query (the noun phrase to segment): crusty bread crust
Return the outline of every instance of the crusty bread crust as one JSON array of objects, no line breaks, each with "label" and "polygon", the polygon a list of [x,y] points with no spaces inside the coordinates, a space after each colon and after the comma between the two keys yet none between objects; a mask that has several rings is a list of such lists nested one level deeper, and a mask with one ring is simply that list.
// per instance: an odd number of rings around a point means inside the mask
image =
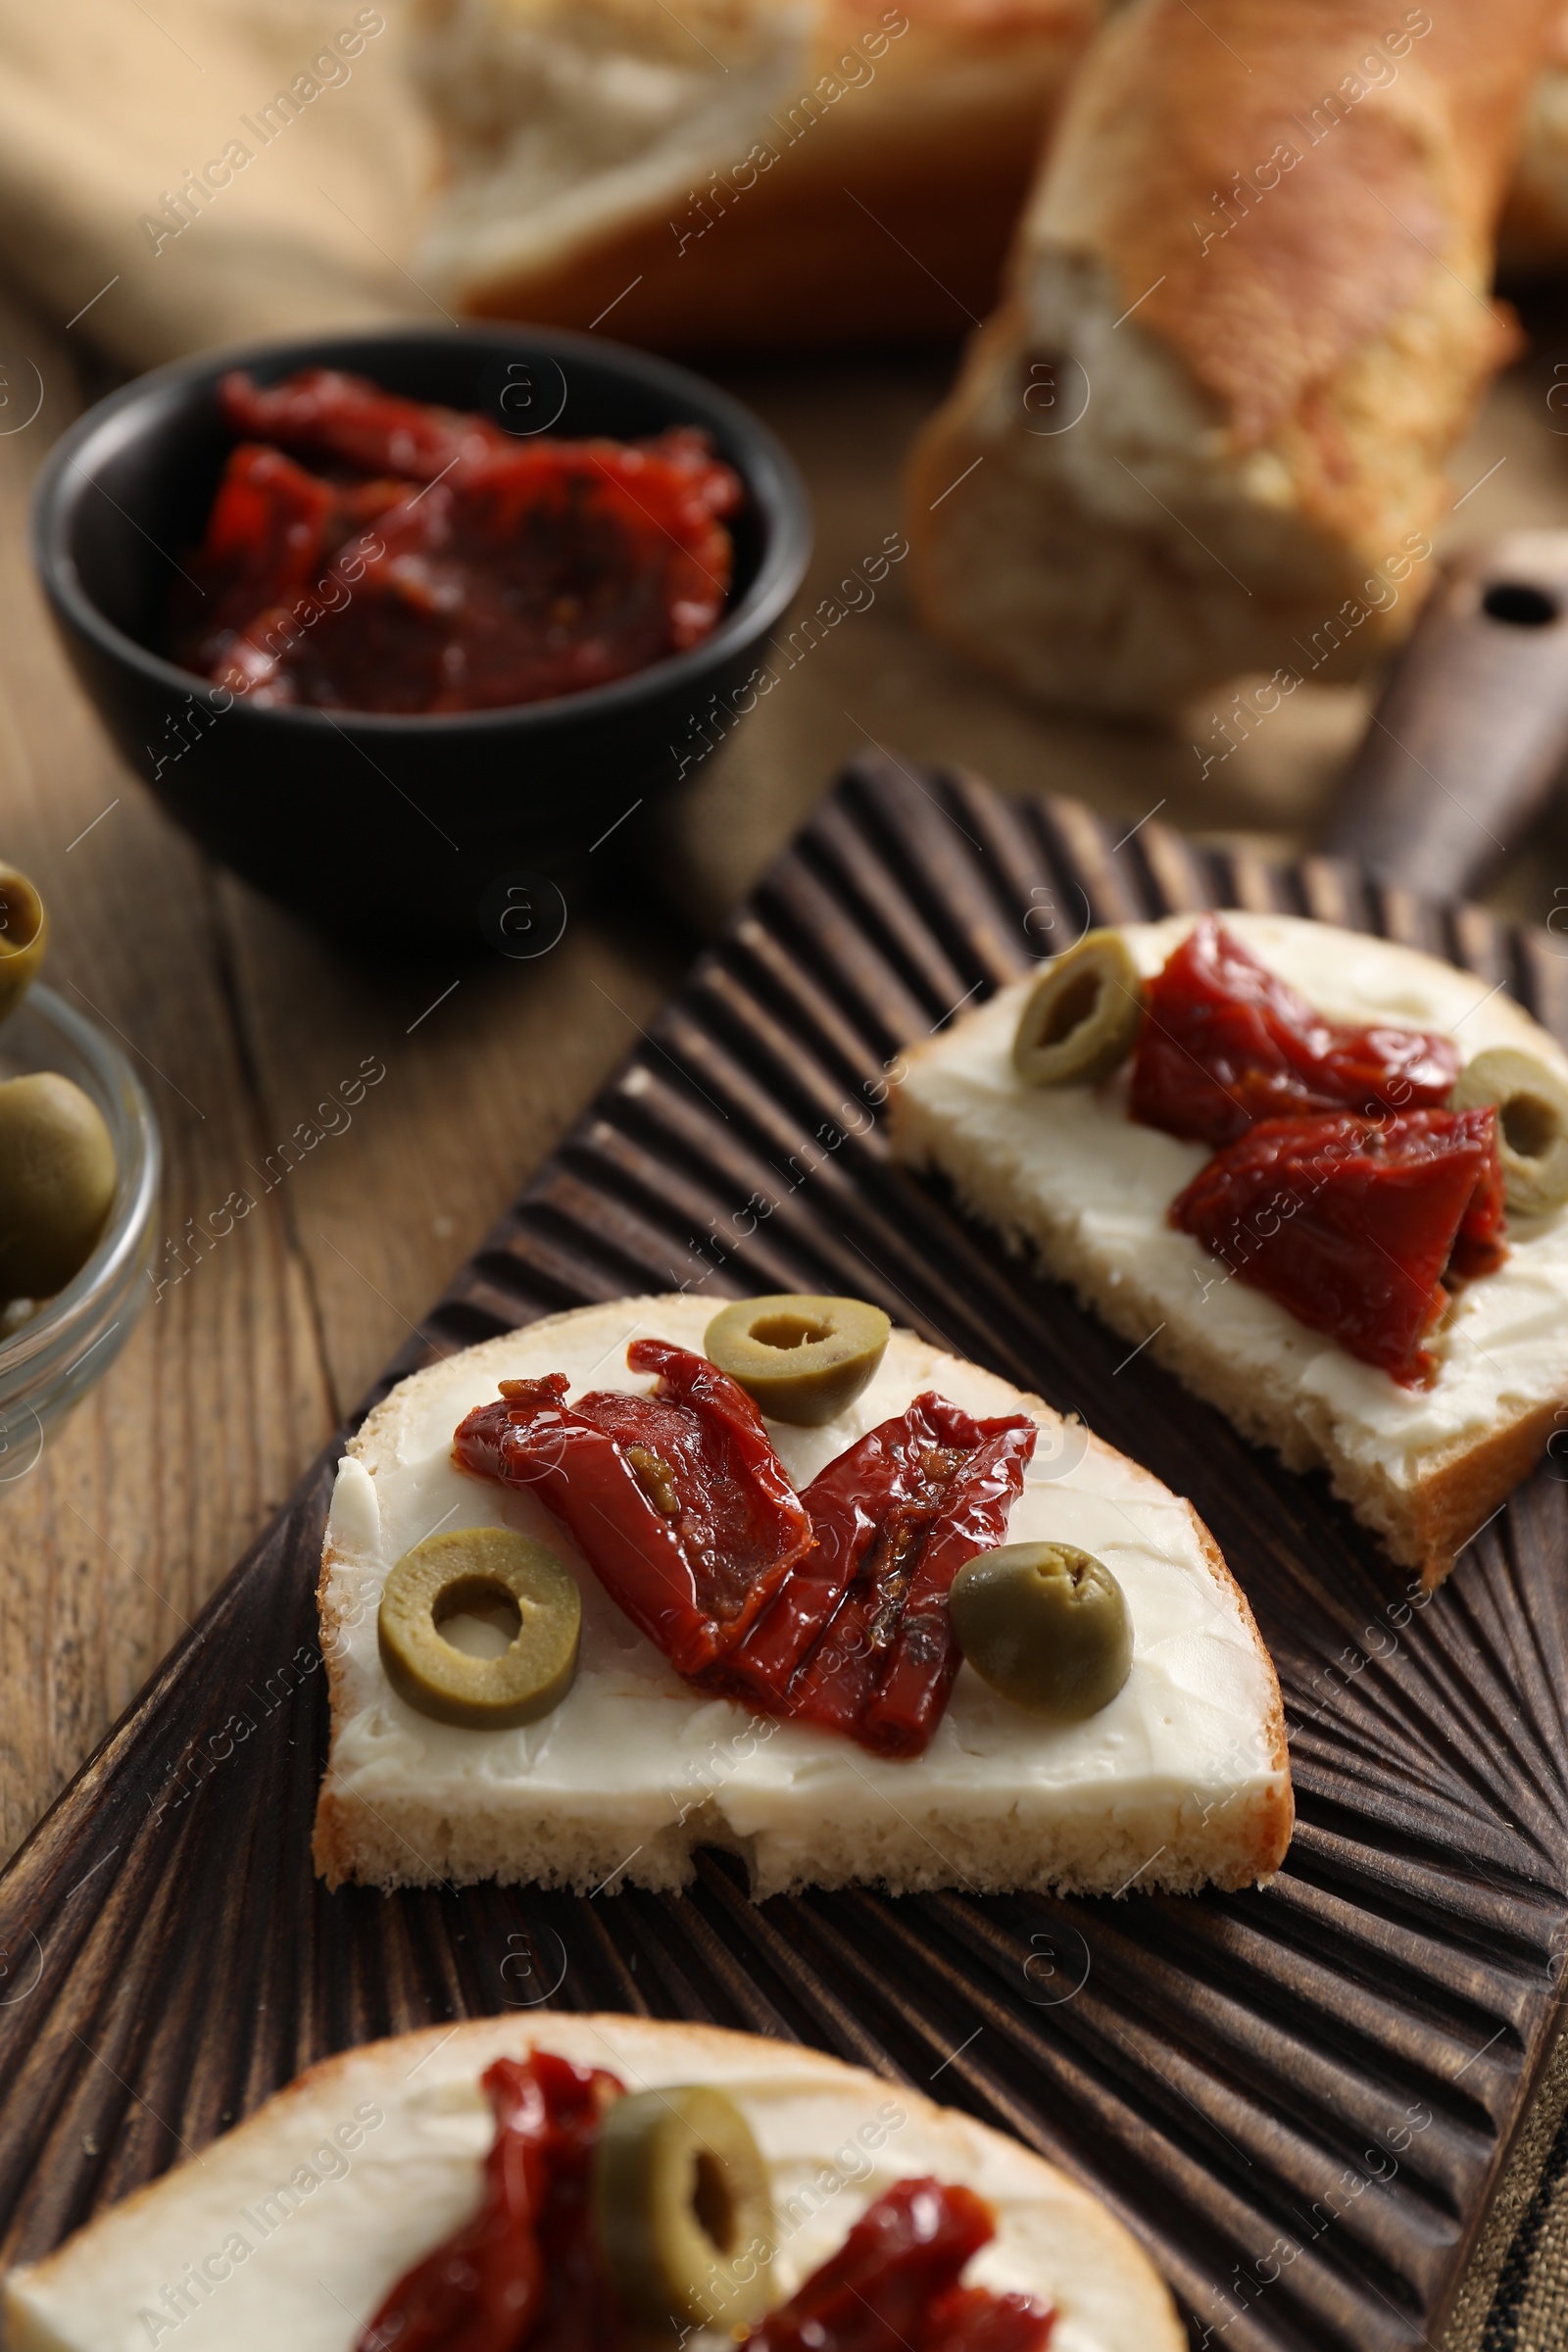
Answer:
[{"label": "crusty bread crust", "polygon": [[[1028,691],[1076,704],[1158,713],[1245,669],[1350,676],[1405,632],[1432,575],[1425,557],[1408,563],[1448,500],[1442,467],[1516,332],[1489,300],[1493,234],[1525,94],[1555,0],[1503,0],[1487,12],[1444,8],[1394,56],[1383,0],[1280,9],[1273,0],[1225,0],[1197,14],[1179,0],[1135,0],[1102,29],[1077,76],[1012,256],[1008,304],[973,345],[957,389],[917,445],[907,487],[914,593],[930,629]],[[1091,395],[1081,421],[1059,431],[1031,392],[1031,368],[1054,368],[1053,392],[1076,407],[1081,390],[1062,355],[1084,371]]]},{"label": "crusty bread crust", "polygon": [[676,249],[667,209],[647,210],[554,260],[466,283],[458,296],[466,315],[587,329],[602,316],[619,339],[661,351],[718,346],[731,350],[825,349],[867,340],[953,336],[997,302],[1005,255],[1036,161],[1045,116],[1064,67],[1020,45],[1015,72],[999,65],[995,93],[952,123],[941,140],[941,175],[932,171],[932,149],[915,121],[907,137],[847,156],[850,139],[825,122],[819,146],[786,155],[698,245]]},{"label": "crusty bread crust", "polygon": [[1425,1591],[1433,1591],[1448,1574],[1457,1555],[1530,1473],[1544,1451],[1568,1400],[1554,1398],[1523,1411],[1473,1446],[1460,1443],[1434,1456],[1417,1488],[1391,1516],[1394,1530],[1386,1536],[1393,1558],[1419,1570]]},{"label": "crusty bread crust", "polygon": [[[1260,1844],[1267,1850],[1270,1840],[1278,1858],[1275,1867],[1284,1860],[1295,1827],[1294,1790],[1290,1781],[1289,1748],[1282,1701],[1275,1679],[1275,1699],[1267,1719],[1272,1765],[1284,1777],[1281,1787],[1269,1792],[1259,1808],[1256,1830]],[[1212,1571],[1234,1593],[1245,1619],[1261,1650],[1262,1644],[1245,1592],[1235,1580],[1212,1534],[1189,1500],[1186,1505]]]},{"label": "crusty bread crust", "polygon": [[[604,331],[643,345],[772,348],[956,332],[995,302],[1004,258],[1056,100],[1092,29],[1097,0],[910,0],[891,11],[870,0],[814,0],[803,61],[774,104],[725,130],[706,169],[633,198],[603,205],[599,193],[620,156],[583,154],[577,203],[563,207],[559,233],[542,252],[522,218],[512,262],[496,226],[509,202],[495,125],[476,139],[446,92],[441,43],[460,13],[453,0],[423,0],[422,80],[444,143],[446,180],[470,190],[491,185],[483,254],[436,227],[429,253],[445,293],[471,314],[587,328],[614,306]],[[465,39],[482,55],[488,16],[499,54],[512,11],[507,0],[462,0]],[[634,55],[640,9],[625,8],[627,56]],[[758,147],[773,160],[747,162]],[[528,134],[520,116],[510,135]]]},{"label": "crusty bread crust", "polygon": [[[1220,406],[1240,445],[1258,448],[1359,350],[1423,299],[1441,261],[1477,289],[1473,310],[1481,354],[1494,359],[1512,339],[1486,311],[1492,234],[1517,142],[1519,110],[1559,0],[1496,0],[1484,12],[1445,8],[1391,56],[1387,0],[1316,0],[1312,8],[1280,10],[1269,0],[1222,0],[1199,22],[1176,0],[1141,0],[1107,26],[1083,74],[1049,179],[1032,206],[1027,234],[1075,233],[1112,260],[1129,302],[1148,292],[1138,314]],[[1234,229],[1205,248],[1191,223],[1225,228],[1211,192],[1235,186],[1240,158],[1243,183]],[[1298,117],[1299,158],[1271,188],[1255,167],[1285,140]],[[1314,124],[1309,111],[1327,89],[1339,99]],[[1371,75],[1356,69],[1380,54]]]},{"label": "crusty bread crust", "polygon": [[[1074,1840],[1066,1866],[1039,1831],[998,1825],[987,1844],[967,1843],[961,1874],[918,1825],[898,1815],[870,1844],[846,1832],[838,1852],[819,1847],[805,1878],[774,1884],[761,1881],[751,1855],[754,1899],[802,1886],[876,1883],[897,1893],[963,1884],[972,1890],[1004,1892],[1030,1886],[1117,1894],[1135,1876],[1140,1886],[1191,1892],[1208,1885],[1234,1889],[1266,1881],[1282,1863],[1295,1825],[1285,1723],[1277,1677],[1247,1601],[1211,1534],[1185,1497],[1180,1500],[1219,1592],[1232,1609],[1267,1680],[1263,1732],[1276,1783],[1240,1788],[1195,1829],[1178,1802],[1162,1813],[1151,1842],[1142,1816],[1105,1824],[1100,1855],[1086,1859]],[[386,1886],[513,1878],[507,1830],[476,1808],[473,1819],[454,1818],[451,1806],[399,1804],[396,1821],[334,1778],[330,1757],[318,1807],[313,1849],[317,1870],[333,1886],[351,1881]],[[373,1409],[347,1448],[372,1474],[399,1461],[401,1441],[428,1385],[448,1377],[450,1357],[409,1377]],[[615,1823],[606,1823],[604,1851],[589,1847],[577,1823],[553,1842],[543,1822],[534,1825],[535,1870],[551,1883],[592,1887],[624,1865],[624,1838]],[[333,1583],[343,1558],[327,1535],[318,1594],[335,1735],[343,1714],[345,1619]],[[695,1833],[676,1823],[663,1836],[644,1834],[634,1872],[638,1884],[676,1890],[690,1880]],[[529,1327],[530,1336],[607,1312],[652,1315],[683,1301],[657,1298],[566,1311]],[[504,1377],[516,1341],[508,1334],[464,1352],[482,1386]],[[1087,1450],[1158,1489],[1152,1475],[1090,1433]],[[1043,1399],[1024,1394],[1019,1400],[1057,1438],[1063,1421]],[[728,1843],[718,1824],[704,1820],[705,1841]],[[1160,1844],[1166,1848],[1152,1871],[1148,1859]]]},{"label": "crusty bread crust", "polygon": [[[937,2163],[952,2184],[969,2184],[981,2152],[1005,2162],[1009,2204],[1037,2202],[1051,2216],[1050,2242],[1070,2252],[1078,2276],[1115,2273],[1114,2327],[1102,2352],[1179,2352],[1187,2340],[1164,2286],[1132,2236],[1101,2201],[1020,2142],[930,2100],[914,2089],[800,2045],[706,2026],[614,2015],[537,2012],[435,2027],[342,2051],[308,2070],[217,2142],[229,2157],[255,2152],[257,2180],[268,2180],[275,2147],[290,2148],[295,2117],[348,2113],[351,2102],[370,2095],[394,2115],[411,2083],[476,2077],[500,2054],[520,2057],[536,2047],[621,2074],[630,2085],[785,2078],[807,2098],[815,2092],[849,2100],[875,2120],[893,2090],[901,2110],[937,2142]],[[101,2214],[40,2262],[12,2274],[6,2287],[7,2340],[13,2352],[61,2352],[60,2339],[40,2317],[33,2300],[68,2282],[106,2232],[159,2214],[207,2162],[200,2154]]]}]

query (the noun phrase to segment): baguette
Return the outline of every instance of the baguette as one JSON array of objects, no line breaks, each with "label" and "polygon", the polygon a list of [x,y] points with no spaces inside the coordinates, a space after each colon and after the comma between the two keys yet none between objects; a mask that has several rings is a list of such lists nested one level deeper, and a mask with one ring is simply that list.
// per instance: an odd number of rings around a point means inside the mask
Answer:
[{"label": "baguette", "polygon": [[[1032,1411],[1042,1432],[1008,1536],[1067,1540],[1102,1558],[1123,1586],[1134,1630],[1133,1669],[1117,1697],[1086,1722],[1062,1727],[1023,1713],[963,1668],[927,1750],[904,1761],[871,1754],[836,1731],[765,1719],[686,1686],[610,1598],[558,1521],[530,1494],[457,1471],[449,1458],[456,1424],[508,1379],[564,1372],[576,1388],[649,1389],[624,1366],[627,1341],[641,1333],[700,1351],[714,1301],[681,1297],[619,1300],[556,1316],[463,1352],[404,1381],[368,1418],[341,1466],[323,1551],[319,1603],[331,1696],[331,1748],[316,1820],[316,1865],[333,1886],[350,1879],[384,1886],[501,1878],[613,1891],[631,1883],[670,1890],[689,1881],[698,1844],[719,1845],[745,1857],[754,1899],[805,1886],[879,1883],[890,1890],[1058,1888],[1100,1892],[1249,1886],[1279,1867],[1294,1818],[1278,1682],[1244,1598],[1193,1509],[1134,1464],[996,1377],[896,1330],[875,1379],[858,1401],[821,1429],[767,1425],[787,1474],[802,1489],[829,1460],[929,1388],[975,1414]],[[572,1569],[583,1600],[582,1658],[573,1688],[542,1722],[493,1734],[436,1724],[392,1692],[379,1657],[376,1615],[388,1569],[430,1528],[496,1524],[539,1537]]]},{"label": "baguette", "polygon": [[[541,2014],[472,2020],[352,2048],[316,2066],[204,2151],[99,2216],[40,2262],[10,2274],[4,2306],[9,2352],[145,2352],[176,2333],[181,2352],[345,2352],[397,2279],[478,2208],[481,2161],[494,2130],[479,2077],[498,2058],[543,2050],[616,2075],[629,2092],[699,2082],[724,2087],[752,2126],[767,2171],[776,2237],[771,2265],[781,2300],[841,2244],[856,2218],[894,2181],[925,2175],[980,2193],[996,2213],[997,2237],[975,2261],[970,2278],[999,2291],[1028,2291],[1058,2311],[1057,2339],[1081,2352],[1180,2352],[1186,2341],[1165,2289],[1130,2234],[1100,2201],[1015,2140],[898,2084],[800,2046],[706,2027],[612,2015]],[[722,2352],[732,2338],[718,2328],[681,2334],[695,2352]]]},{"label": "baguette", "polygon": [[1138,0],[1104,26],[1076,76],[1052,152],[1021,222],[1004,304],[972,343],[956,390],[918,441],[906,478],[913,593],[926,626],[956,649],[1029,694],[1113,712],[1160,715],[1242,671],[1349,677],[1404,635],[1431,577],[1431,533],[1450,495],[1442,467],[1517,335],[1509,315],[1490,301],[1494,227],[1515,149],[1522,104],[1555,8],[1544,0],[1502,0],[1486,12],[1346,0],[1282,10],[1274,0],[1221,0],[1198,13],[1180,0]]},{"label": "baguette", "polygon": [[1054,101],[1091,28],[1096,0],[699,0],[672,13],[655,0],[420,0],[415,73],[444,154],[444,182],[416,269],[458,309],[585,328],[651,345],[776,346],[959,330],[994,302],[1003,261]]},{"label": "baguette", "polygon": [[[1208,1157],[1208,1150],[1129,1121],[1123,1075],[1103,1089],[1067,1088],[1046,1095],[1015,1078],[1009,1054],[1027,980],[905,1055],[908,1075],[893,1100],[892,1150],[908,1165],[940,1170],[967,1207],[1076,1293],[1109,1325],[1294,1469],[1326,1468],[1335,1491],[1429,1592],[1449,1572],[1459,1549],[1496,1510],[1568,1418],[1568,1210],[1510,1223],[1504,1267],[1463,1287],[1433,1343],[1440,1369],[1431,1389],[1410,1391],[1298,1321],[1275,1298],[1223,1276],[1196,1240],[1168,1225],[1167,1206]],[[1568,1076],[1568,1058],[1520,1007],[1471,975],[1390,942],[1285,916],[1225,913],[1225,927],[1328,1017],[1352,1023],[1394,1022],[1460,1036],[1467,1058],[1495,1046],[1524,1049]],[[1182,916],[1122,931],[1142,973],[1152,977],[1198,917]]]}]

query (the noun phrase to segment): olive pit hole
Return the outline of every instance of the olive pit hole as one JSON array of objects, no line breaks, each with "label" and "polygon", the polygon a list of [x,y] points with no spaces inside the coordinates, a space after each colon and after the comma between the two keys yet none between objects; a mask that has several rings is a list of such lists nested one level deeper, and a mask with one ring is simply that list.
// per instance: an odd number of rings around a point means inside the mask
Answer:
[{"label": "olive pit hole", "polygon": [[1051,1003],[1040,1040],[1041,1045],[1054,1045],[1060,1043],[1088,1020],[1096,1010],[1102,988],[1102,974],[1092,968],[1081,971]]},{"label": "olive pit hole", "polygon": [[1481,600],[1483,611],[1492,618],[1513,626],[1538,627],[1548,625],[1559,617],[1559,600],[1539,587],[1521,582],[1497,582],[1488,589]]},{"label": "olive pit hole", "polygon": [[23,883],[0,885],[0,953],[20,954],[32,945],[37,936],[41,921],[41,906],[35,894]]},{"label": "olive pit hole", "polygon": [[751,1327],[751,1337],[760,1345],[781,1350],[791,1350],[804,1346],[819,1344],[833,1337],[829,1324],[801,1315],[785,1313],[763,1318]]},{"label": "olive pit hole", "polygon": [[522,1624],[520,1607],[512,1592],[497,1579],[481,1575],[468,1575],[455,1578],[438,1592],[433,1607],[433,1621],[437,1632],[458,1616],[472,1617],[503,1635],[509,1644],[516,1639]]},{"label": "olive pit hole", "polygon": [[1504,1139],[1513,1152],[1528,1160],[1543,1157],[1558,1138],[1559,1124],[1554,1106],[1538,1096],[1522,1093],[1510,1097],[1499,1106],[1498,1119]]},{"label": "olive pit hole", "polygon": [[692,2200],[696,2220],[711,2243],[726,2257],[733,2249],[736,2235],[734,2203],[725,2167],[711,2152],[705,2150],[697,2155]]}]

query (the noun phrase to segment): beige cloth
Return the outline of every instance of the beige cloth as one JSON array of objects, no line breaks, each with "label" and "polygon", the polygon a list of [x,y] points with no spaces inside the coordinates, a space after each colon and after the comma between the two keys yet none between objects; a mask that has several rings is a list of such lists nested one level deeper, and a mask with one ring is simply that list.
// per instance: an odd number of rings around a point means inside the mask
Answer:
[{"label": "beige cloth", "polygon": [[[24,285],[47,315],[135,367],[253,336],[402,318],[441,322],[447,314],[407,275],[418,212],[433,172],[425,131],[405,78],[405,9],[394,0],[0,0],[0,251],[7,276]],[[230,175],[204,206],[187,196],[188,225],[158,220],[164,200],[216,161]]]}]

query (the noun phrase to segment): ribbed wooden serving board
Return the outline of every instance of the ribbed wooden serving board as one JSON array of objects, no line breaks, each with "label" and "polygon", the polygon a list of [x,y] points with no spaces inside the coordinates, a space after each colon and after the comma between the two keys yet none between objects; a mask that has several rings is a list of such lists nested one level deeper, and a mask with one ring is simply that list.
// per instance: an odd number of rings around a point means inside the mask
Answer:
[{"label": "ribbed wooden serving board", "polygon": [[854,769],[662,1016],[648,1042],[436,1307],[378,1392],[417,1363],[563,1306],[643,1290],[854,1292],[1085,1419],[1195,1500],[1250,1597],[1285,1689],[1300,1820],[1286,1870],[1264,1893],[1087,1902],[850,1892],[751,1906],[737,1866],[710,1854],[686,1899],[609,1889],[590,1898],[513,1888],[327,1895],[312,1876],[308,1842],[326,1728],[313,1596],[334,1445],[0,1881],[0,2260],[42,2252],[91,2212],[203,2144],[310,2062],[349,2042],[512,2004],[641,2010],[794,2036],[882,2069],[1010,2129],[1101,2191],[1138,2231],[1193,2317],[1195,2343],[1390,2352],[1435,2336],[1552,2034],[1568,1928],[1568,1488],[1546,1467],[1477,1539],[1446,1591],[1423,1609],[1317,1482],[1289,1476],[1140,1357],[887,1161],[879,1110],[897,1052],[1087,926],[1212,903],[1283,907],[1408,939],[1502,983],[1568,1038],[1568,961],[1471,909],[1441,912],[1365,890],[1348,869],[1311,860],[1289,872],[1198,852],[1152,822],[1123,840],[1076,804],[1004,802],[969,780],[882,763]]}]

